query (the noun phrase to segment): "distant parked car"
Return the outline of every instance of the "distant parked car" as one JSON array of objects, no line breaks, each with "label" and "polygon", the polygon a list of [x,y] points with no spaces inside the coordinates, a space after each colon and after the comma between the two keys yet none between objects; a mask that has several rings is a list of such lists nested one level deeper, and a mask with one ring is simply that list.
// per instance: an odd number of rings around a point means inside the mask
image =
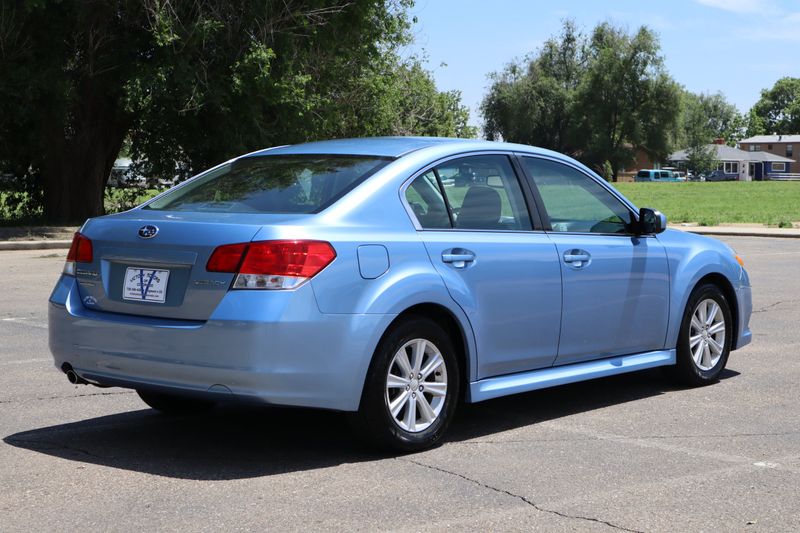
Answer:
[{"label": "distant parked car", "polygon": [[705,175],[705,181],[713,182],[726,181],[737,181],[737,175],[733,174],[726,175],[721,170],[715,170]]},{"label": "distant parked car", "polygon": [[[358,432],[382,445],[408,451],[423,449],[440,442],[459,404],[661,366],[691,385],[713,384],[725,367],[730,352],[750,343],[751,290],[748,275],[732,248],[712,238],[667,228],[665,216],[652,209],[639,209],[587,167],[566,156],[523,145],[457,139],[401,137],[328,141],[267,149],[230,160],[129,211],[88,220],[76,235],[49,303],[49,344],[55,363],[72,383],[134,388],[145,403],[167,415],[201,411],[234,400],[348,411]],[[464,173],[475,178],[460,185],[442,183]],[[693,413],[712,416],[701,403]],[[654,419],[681,415],[653,412]]]},{"label": "distant parked car", "polygon": [[686,181],[686,177],[680,178],[675,176],[673,172],[669,170],[647,169],[643,169],[639,171],[635,177],[635,181],[640,182],[671,182]]}]

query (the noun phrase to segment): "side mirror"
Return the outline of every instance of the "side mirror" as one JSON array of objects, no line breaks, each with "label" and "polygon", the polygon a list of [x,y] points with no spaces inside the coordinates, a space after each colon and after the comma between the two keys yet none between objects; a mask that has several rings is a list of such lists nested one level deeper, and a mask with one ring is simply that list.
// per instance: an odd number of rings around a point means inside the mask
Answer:
[{"label": "side mirror", "polygon": [[641,208],[639,212],[639,234],[657,234],[662,232],[666,229],[667,223],[667,219],[665,215],[656,210],[648,208]]}]

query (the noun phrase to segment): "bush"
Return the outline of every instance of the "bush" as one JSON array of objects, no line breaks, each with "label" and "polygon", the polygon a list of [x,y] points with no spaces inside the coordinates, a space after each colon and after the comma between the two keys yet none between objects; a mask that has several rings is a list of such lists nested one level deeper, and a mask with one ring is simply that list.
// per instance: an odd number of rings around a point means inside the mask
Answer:
[{"label": "bush", "polygon": [[107,214],[117,213],[131,209],[159,194],[161,190],[157,189],[123,188],[108,187],[105,191],[104,205]]},{"label": "bush", "polygon": [[5,225],[34,223],[40,220],[42,215],[42,209],[40,199],[34,194],[24,191],[0,191],[0,221]]}]

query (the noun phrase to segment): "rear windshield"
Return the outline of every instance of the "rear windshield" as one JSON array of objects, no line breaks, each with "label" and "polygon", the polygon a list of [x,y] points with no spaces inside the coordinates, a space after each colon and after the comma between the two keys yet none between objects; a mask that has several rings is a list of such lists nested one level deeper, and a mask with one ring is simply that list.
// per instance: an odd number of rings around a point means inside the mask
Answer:
[{"label": "rear windshield", "polygon": [[649,172],[645,170],[642,170],[638,172],[637,177],[649,177],[650,173]]},{"label": "rear windshield", "polygon": [[267,213],[315,213],[329,206],[371,175],[390,162],[391,158],[345,155],[277,155],[241,158],[201,176],[184,186],[169,192],[144,207],[144,209],[200,212]]}]

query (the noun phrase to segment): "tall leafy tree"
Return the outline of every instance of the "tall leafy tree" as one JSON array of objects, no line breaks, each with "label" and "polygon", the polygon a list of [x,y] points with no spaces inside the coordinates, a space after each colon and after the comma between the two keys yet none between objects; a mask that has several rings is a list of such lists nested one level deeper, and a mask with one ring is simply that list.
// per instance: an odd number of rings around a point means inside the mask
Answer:
[{"label": "tall leafy tree", "polygon": [[[26,173],[38,179],[44,190],[44,214],[52,222],[74,222],[103,212],[103,187],[122,144],[128,139],[131,153],[149,175],[170,177],[184,175],[249,150],[321,137],[364,134],[370,131],[469,134],[458,93],[437,93],[428,73],[417,64],[399,62],[396,49],[409,40],[407,9],[413,0],[96,0],[73,2],[57,0],[14,0],[0,4],[0,164],[20,175]],[[359,88],[369,84],[376,88],[405,86],[402,97],[388,105],[379,90],[368,93],[372,98],[353,98]],[[387,116],[374,113],[373,108],[386,109]]]},{"label": "tall leafy tree", "polygon": [[745,120],[734,105],[728,102],[722,93],[708,94],[697,94],[684,90],[681,95],[680,112],[677,130],[673,143],[674,148],[687,149],[687,167],[698,172],[705,172],[715,169],[719,163],[716,157],[716,151],[712,145],[717,139],[722,139],[731,146],[743,137],[745,130]]},{"label": "tall leafy tree", "polygon": [[502,72],[491,74],[492,84],[481,105],[481,110],[484,117],[484,135],[487,139],[494,140],[502,138],[509,141],[536,145],[566,153],[573,153],[579,148],[575,141],[578,118],[574,112],[577,89],[586,72],[587,54],[586,37],[580,33],[573,21],[566,20],[560,35],[547,40],[538,54],[510,64]]},{"label": "tall leafy tree", "polygon": [[[695,139],[689,139],[696,141],[700,131],[705,138],[707,144],[716,139],[722,139],[728,144],[732,146],[744,136],[746,121],[734,104],[728,102],[724,95],[720,92],[712,94],[703,93],[697,94],[686,91],[681,95],[681,112],[680,121],[681,129],[686,132],[695,131]],[[679,138],[677,144],[679,148],[685,147],[687,140],[683,138]]]},{"label": "tall leafy tree", "polygon": [[716,152],[712,144],[719,131],[715,129],[716,121],[709,119],[708,109],[704,105],[704,99],[701,95],[685,92],[682,99],[681,128],[683,135],[681,147],[686,148],[687,152],[687,167],[696,172],[707,172],[717,167]]},{"label": "tall leafy tree", "polygon": [[609,160],[615,178],[620,168],[632,161],[637,149],[645,150],[652,159],[659,160],[667,156],[671,148],[668,133],[676,121],[679,104],[679,87],[664,70],[657,36],[644,26],[632,35],[606,22],[595,27],[589,43],[589,59],[587,72],[581,81],[576,100],[578,114],[583,118],[580,130],[586,151],[583,158],[593,166]]},{"label": "tall leafy tree", "polygon": [[679,107],[679,88],[664,69],[657,37],[644,26],[632,35],[608,23],[599,24],[589,36],[582,35],[571,21],[565,21],[560,37],[548,40],[538,54],[508,66],[502,73],[492,75],[492,84],[482,106],[485,121],[484,134],[487,138],[529,143],[574,155],[589,165],[615,177],[620,168],[631,161],[637,149],[643,149],[656,159],[666,156],[671,149],[669,132],[674,131]]},{"label": "tall leafy tree", "polygon": [[795,134],[800,133],[800,78],[785,77],[778,80],[771,89],[762,90],[760,100],[752,107],[748,128],[748,135],[753,135],[766,133],[775,134]]}]

